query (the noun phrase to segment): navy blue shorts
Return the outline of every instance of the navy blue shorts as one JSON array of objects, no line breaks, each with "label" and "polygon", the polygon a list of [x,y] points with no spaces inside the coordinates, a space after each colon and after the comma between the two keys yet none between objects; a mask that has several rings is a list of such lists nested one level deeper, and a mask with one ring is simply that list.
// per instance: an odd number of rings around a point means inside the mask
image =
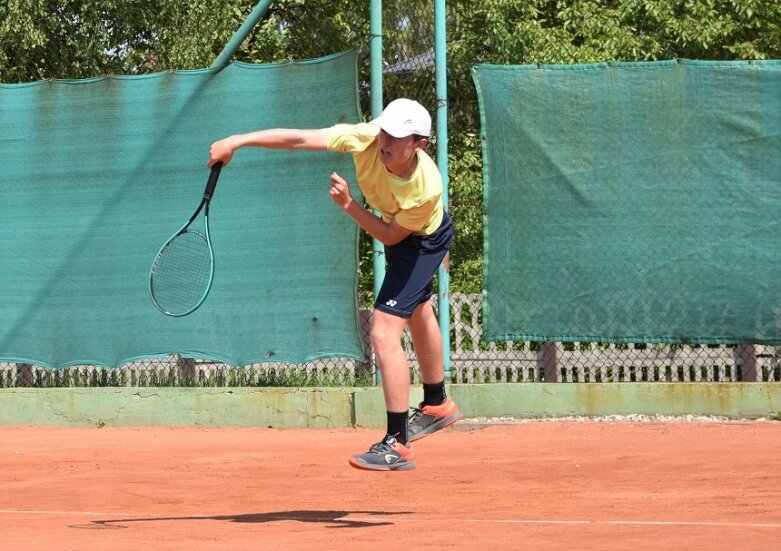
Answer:
[{"label": "navy blue shorts", "polygon": [[444,213],[443,221],[437,231],[427,236],[410,235],[399,243],[391,246],[385,246],[386,270],[384,280],[375,302],[375,309],[398,317],[409,318],[418,306],[430,298],[433,292],[433,280],[439,266],[447,254],[453,238],[452,222],[448,214]]}]

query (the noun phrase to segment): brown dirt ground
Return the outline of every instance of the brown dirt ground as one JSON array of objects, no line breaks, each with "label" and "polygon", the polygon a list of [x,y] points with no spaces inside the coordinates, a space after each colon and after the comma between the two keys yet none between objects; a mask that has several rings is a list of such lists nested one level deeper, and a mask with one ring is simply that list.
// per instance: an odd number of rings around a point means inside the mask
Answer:
[{"label": "brown dirt ground", "polygon": [[0,548],[20,550],[219,549],[235,550],[368,549],[395,546],[434,549],[616,549],[691,550],[781,549],[781,422],[707,423],[653,423],[562,421],[521,423],[478,427],[464,422],[416,443],[417,470],[382,474],[352,469],[346,461],[352,454],[364,451],[382,435],[369,429],[299,430],[220,428],[114,428],[0,427]]}]

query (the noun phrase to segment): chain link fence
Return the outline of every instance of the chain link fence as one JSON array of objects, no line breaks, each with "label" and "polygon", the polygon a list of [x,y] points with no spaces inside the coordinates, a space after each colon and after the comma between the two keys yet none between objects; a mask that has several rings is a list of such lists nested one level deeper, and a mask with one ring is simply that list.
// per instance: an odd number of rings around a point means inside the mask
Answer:
[{"label": "chain link fence", "polygon": [[[585,343],[484,342],[480,324],[481,298],[479,294],[451,293],[451,382],[480,384],[485,383],[584,382],[591,383],[648,382],[781,382],[781,347],[754,345],[730,346]],[[134,362],[115,368],[80,365],[59,369],[48,369],[36,365],[0,362],[0,387],[147,387],[170,386],[220,387],[275,386],[368,386],[374,384],[374,362],[368,337],[372,311],[363,308],[360,312],[361,331],[368,361],[332,358],[319,360],[301,365],[281,363],[260,363],[243,366],[235,366],[173,354],[169,357]],[[411,342],[406,334],[404,344],[408,354],[412,379],[415,384],[422,382]]]}]

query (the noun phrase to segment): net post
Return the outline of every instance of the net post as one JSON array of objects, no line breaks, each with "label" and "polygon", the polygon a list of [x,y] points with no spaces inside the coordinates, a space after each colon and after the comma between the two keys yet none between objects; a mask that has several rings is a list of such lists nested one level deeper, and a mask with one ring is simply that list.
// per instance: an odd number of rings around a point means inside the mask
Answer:
[{"label": "net post", "polygon": [[540,349],[538,353],[539,362],[542,368],[545,383],[551,382],[561,383],[562,379],[561,374],[558,368],[558,345],[554,342],[545,341],[541,343]]},{"label": "net post", "polygon": [[757,360],[757,356],[756,345],[752,344],[743,344],[736,347],[735,352],[736,358],[741,367],[740,378],[741,382],[762,382],[762,371]]},{"label": "net post", "polygon": [[[448,210],[448,190],[449,186],[448,167],[447,87],[446,30],[446,0],[435,0],[435,70],[437,105],[436,119],[437,131],[437,164],[442,177],[442,201],[444,209]],[[442,336],[443,355],[445,379],[449,380],[451,376],[450,323],[449,286],[449,273],[446,265],[441,265],[438,271],[438,313],[440,329]]]},{"label": "net post", "polygon": [[264,17],[267,10],[273,2],[273,0],[261,0],[255,7],[218,56],[211,64],[210,69],[215,69],[220,70],[229,64],[232,57],[250,33],[256,24]]},{"label": "net post", "polygon": [[[382,47],[382,0],[371,0],[370,7],[370,86],[371,114],[372,118],[378,117],[383,109],[383,73],[382,58],[383,54]],[[379,240],[372,238],[372,255],[374,279],[373,283],[374,297],[378,296],[385,274],[384,246]],[[380,367],[375,355],[375,384],[381,384],[381,374]]]}]

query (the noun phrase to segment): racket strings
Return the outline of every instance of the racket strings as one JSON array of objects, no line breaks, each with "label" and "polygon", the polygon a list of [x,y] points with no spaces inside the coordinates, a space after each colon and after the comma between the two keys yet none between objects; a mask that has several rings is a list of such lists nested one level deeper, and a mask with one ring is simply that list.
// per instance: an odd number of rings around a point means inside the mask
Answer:
[{"label": "racket strings", "polygon": [[164,312],[175,315],[182,315],[191,311],[201,303],[209,289],[211,283],[213,267],[213,257],[206,235],[193,230],[187,230],[174,237],[159,254],[152,271],[151,280],[151,289],[154,300]]}]

